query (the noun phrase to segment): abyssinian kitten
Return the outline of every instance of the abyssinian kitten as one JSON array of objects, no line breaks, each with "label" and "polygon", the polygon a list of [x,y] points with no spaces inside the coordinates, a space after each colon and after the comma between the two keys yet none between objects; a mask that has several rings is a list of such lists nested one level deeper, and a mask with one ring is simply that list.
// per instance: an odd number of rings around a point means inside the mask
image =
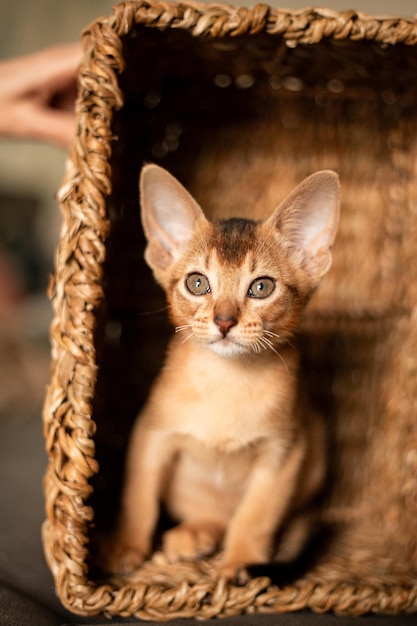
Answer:
[{"label": "abyssinian kitten", "polygon": [[134,427],[128,453],[119,524],[109,564],[111,570],[126,573],[135,569],[150,555],[161,502],[178,524],[163,535],[163,550],[170,561],[198,558],[223,549],[215,573],[230,579],[245,578],[248,564],[265,563],[273,558],[286,561],[296,557],[308,538],[310,520],[305,507],[321,486],[325,468],[323,425],[318,415],[304,409],[297,395],[297,350],[289,343],[309,298],[331,265],[331,249],[337,229],[339,209],[339,178],[333,171],[320,171],[307,178],[262,223],[238,218],[209,221],[188,191],[165,169],[152,164],[143,167],[140,183],[143,227],[147,238],[145,258],[166,293],[170,315],[176,331],[169,345],[166,362]]}]

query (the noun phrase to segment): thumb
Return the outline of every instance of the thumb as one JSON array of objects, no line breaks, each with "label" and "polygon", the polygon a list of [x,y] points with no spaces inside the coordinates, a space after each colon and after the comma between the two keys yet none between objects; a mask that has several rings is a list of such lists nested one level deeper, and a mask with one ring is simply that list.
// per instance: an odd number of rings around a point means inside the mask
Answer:
[{"label": "thumb", "polygon": [[74,137],[75,131],[75,117],[73,113],[59,109],[35,109],[32,120],[32,138],[41,140],[58,144],[64,147],[68,147],[71,143]]},{"label": "thumb", "polygon": [[13,104],[8,113],[8,127],[1,129],[4,135],[10,135],[28,139],[32,139],[54,143],[66,148],[69,146],[73,139],[75,128],[75,116],[73,112],[59,109],[50,108],[34,101],[26,101]]}]

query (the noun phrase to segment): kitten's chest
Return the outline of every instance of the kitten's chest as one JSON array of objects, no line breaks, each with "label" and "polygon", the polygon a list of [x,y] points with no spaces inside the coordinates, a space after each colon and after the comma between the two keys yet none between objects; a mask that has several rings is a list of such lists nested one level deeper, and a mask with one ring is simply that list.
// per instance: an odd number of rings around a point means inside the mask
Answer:
[{"label": "kitten's chest", "polygon": [[207,351],[195,352],[188,350],[186,358],[178,358],[178,353],[169,364],[161,382],[164,389],[164,426],[171,429],[178,434],[190,436],[210,446],[218,447],[231,452],[276,434],[281,429],[286,429],[292,403],[293,381],[291,374],[281,363],[242,362],[231,359],[223,359]]}]

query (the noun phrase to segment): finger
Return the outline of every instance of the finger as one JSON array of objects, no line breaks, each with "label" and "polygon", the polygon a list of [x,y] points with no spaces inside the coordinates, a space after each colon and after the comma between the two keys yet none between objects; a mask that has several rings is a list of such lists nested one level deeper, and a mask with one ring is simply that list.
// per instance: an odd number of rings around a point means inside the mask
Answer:
[{"label": "finger", "polygon": [[51,110],[47,112],[38,112],[37,120],[35,115],[33,120],[34,124],[32,138],[56,144],[66,148],[70,145],[73,140],[75,132],[75,120],[74,115],[64,111],[56,110]]},{"label": "finger", "polygon": [[23,102],[11,107],[8,117],[8,123],[6,127],[2,128],[0,123],[0,133],[22,138],[39,140],[57,144],[63,147],[68,147],[72,141],[74,136],[75,122],[75,116],[71,112],[40,107],[32,102]]},{"label": "finger", "polygon": [[46,49],[38,53],[38,57],[36,60],[36,65],[38,73],[37,78],[37,84],[53,83],[56,88],[65,87],[68,85],[69,79],[75,79],[77,70],[82,58],[82,53],[81,44],[77,42],[76,43],[68,44]]},{"label": "finger", "polygon": [[48,48],[38,52],[4,61],[0,65],[1,78],[6,90],[17,94],[22,92],[27,93],[38,88],[55,81],[58,87],[68,81],[69,76],[75,76],[77,68],[82,58],[81,44],[77,42]]}]

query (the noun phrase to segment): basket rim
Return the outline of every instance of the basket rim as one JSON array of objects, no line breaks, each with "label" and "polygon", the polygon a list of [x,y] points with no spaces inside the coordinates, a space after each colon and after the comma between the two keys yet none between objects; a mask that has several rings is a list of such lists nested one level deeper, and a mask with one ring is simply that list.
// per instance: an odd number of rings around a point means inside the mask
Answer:
[{"label": "basket rim", "polygon": [[[282,35],[290,48],[300,44],[310,44],[317,43],[325,38],[338,40],[349,39],[354,41],[369,40],[387,44],[403,43],[409,45],[417,45],[417,16],[412,17],[391,15],[374,15],[355,10],[342,10],[314,7],[295,9],[276,8],[262,2],[250,8],[243,6],[234,6],[224,3],[209,2],[205,4],[191,0],[174,1],[169,3],[153,0],[127,0],[114,7],[115,13],[123,14],[134,13],[135,23],[148,27],[164,30],[168,28],[187,29],[195,36],[219,37],[224,36],[237,36],[244,33],[255,34],[262,31],[272,35]],[[128,21],[116,18],[112,26],[121,36]],[[109,18],[104,18],[103,23],[113,20]],[[100,23],[101,19],[94,23]]]}]

